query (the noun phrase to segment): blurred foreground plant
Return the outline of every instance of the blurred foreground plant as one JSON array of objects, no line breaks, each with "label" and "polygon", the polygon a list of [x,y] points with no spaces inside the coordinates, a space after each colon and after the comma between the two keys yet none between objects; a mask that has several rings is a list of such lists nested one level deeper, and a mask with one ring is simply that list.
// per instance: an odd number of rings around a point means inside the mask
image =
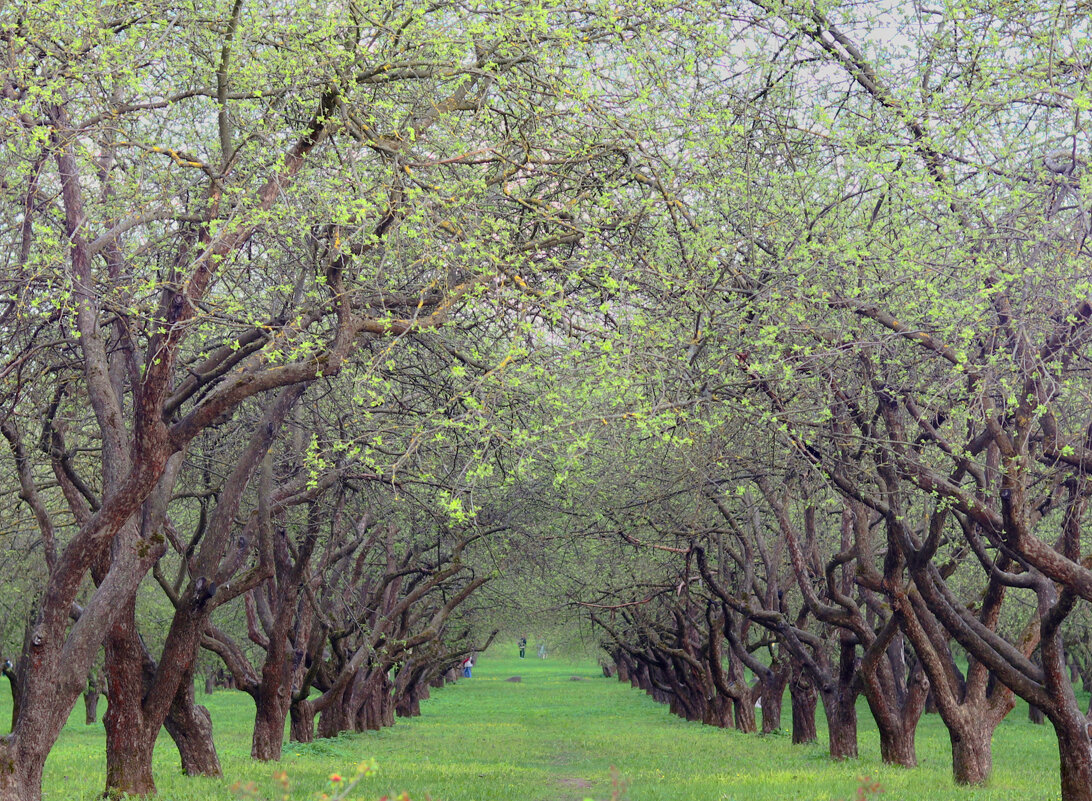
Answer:
[{"label": "blurred foreground plant", "polygon": [[[322,801],[364,801],[364,795],[351,795],[362,780],[375,775],[377,768],[374,760],[364,760],[357,765],[353,774],[349,777],[336,772],[329,775],[326,789],[315,797]],[[232,788],[240,798],[246,801],[274,801],[269,797],[263,794],[254,783],[250,782],[245,784],[239,783]],[[280,787],[278,801],[289,801],[291,797],[289,776],[286,771],[279,771],[273,775]],[[393,798],[384,794],[378,801],[411,801],[409,794],[404,792]]]}]

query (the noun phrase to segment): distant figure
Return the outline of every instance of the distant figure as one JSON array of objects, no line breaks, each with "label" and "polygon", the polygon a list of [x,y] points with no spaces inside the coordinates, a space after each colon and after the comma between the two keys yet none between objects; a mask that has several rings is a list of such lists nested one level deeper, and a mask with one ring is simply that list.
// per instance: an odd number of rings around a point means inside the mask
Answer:
[{"label": "distant figure", "polygon": [[521,637],[519,641],[519,655],[520,659],[525,658],[525,653],[526,649],[527,641],[526,637]]},{"label": "distant figure", "polygon": [[546,659],[546,648],[545,644],[540,644],[538,647],[538,655],[540,659]]},{"label": "distant figure", "polygon": [[462,663],[463,675],[466,678],[472,678],[472,670],[474,662],[472,655],[466,658]]}]

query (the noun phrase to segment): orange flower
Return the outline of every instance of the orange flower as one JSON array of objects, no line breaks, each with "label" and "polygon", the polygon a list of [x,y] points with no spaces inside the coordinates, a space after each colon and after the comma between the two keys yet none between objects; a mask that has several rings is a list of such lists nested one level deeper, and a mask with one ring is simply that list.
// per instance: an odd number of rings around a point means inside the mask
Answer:
[{"label": "orange flower", "polygon": [[341,782],[342,778],[339,774],[335,773],[330,775],[329,780],[334,783]]}]

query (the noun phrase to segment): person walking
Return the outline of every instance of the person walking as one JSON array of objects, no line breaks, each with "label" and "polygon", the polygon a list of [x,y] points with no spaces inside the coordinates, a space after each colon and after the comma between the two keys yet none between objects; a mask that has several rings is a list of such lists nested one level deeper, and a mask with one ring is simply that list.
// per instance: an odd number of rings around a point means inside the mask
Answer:
[{"label": "person walking", "polygon": [[519,656],[521,659],[526,657],[525,656],[527,642],[527,638],[524,636],[519,639]]},{"label": "person walking", "polygon": [[473,656],[469,655],[462,663],[463,675],[466,678],[472,678],[472,670],[474,663]]}]

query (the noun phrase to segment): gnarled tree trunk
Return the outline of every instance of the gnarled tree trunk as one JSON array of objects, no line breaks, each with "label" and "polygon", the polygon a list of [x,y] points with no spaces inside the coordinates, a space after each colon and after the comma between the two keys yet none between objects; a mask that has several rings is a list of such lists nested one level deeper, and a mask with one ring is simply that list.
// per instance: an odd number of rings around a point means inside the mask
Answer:
[{"label": "gnarled tree trunk", "polygon": [[263,682],[255,698],[256,710],[252,739],[252,758],[262,761],[273,761],[281,758],[285,722],[291,705],[291,694],[288,687],[280,683],[275,684]]},{"label": "gnarled tree trunk", "polygon": [[783,697],[789,678],[790,669],[787,663],[778,660],[771,667],[770,675],[764,678],[760,686],[761,707],[762,715],[762,734],[769,734],[780,729]]},{"label": "gnarled tree trunk", "polygon": [[152,755],[159,725],[151,733],[143,712],[143,701],[152,667],[136,631],[135,600],[130,599],[117,622],[112,626],[104,644],[108,706],[103,718],[106,734],[106,794],[154,795],[156,790],[152,769]]},{"label": "gnarled tree trunk", "polygon": [[[152,754],[160,729],[165,727],[178,748],[183,771],[188,775],[222,775],[212,735],[211,717],[206,708],[195,705],[192,668],[183,671],[168,704],[155,693],[165,691],[153,682],[157,667],[147,652],[136,630],[134,604],[130,604],[110,632],[105,643],[108,707],[103,719],[106,731],[107,794],[151,795],[156,792],[152,768]],[[161,715],[157,710],[166,707],[166,713]]]},{"label": "gnarled tree trunk", "polygon": [[958,729],[949,728],[953,760],[953,776],[957,785],[981,785],[987,781],[992,771],[992,742],[993,726],[985,721],[968,721],[967,725]]},{"label": "gnarled tree trunk", "polygon": [[178,688],[164,726],[179,751],[183,773],[190,776],[222,776],[222,771],[213,739],[211,716],[207,708],[196,704],[192,673],[187,675]]},{"label": "gnarled tree trunk", "polygon": [[792,743],[797,744],[805,744],[818,741],[815,717],[817,702],[817,692],[814,682],[802,666],[795,659],[792,665],[789,686],[792,720]]},{"label": "gnarled tree trunk", "polygon": [[344,687],[335,693],[335,696],[326,707],[321,710],[318,717],[317,734],[318,738],[328,738],[337,736],[338,734],[351,728],[351,717],[349,713],[347,701],[351,687]]},{"label": "gnarled tree trunk", "polygon": [[48,746],[40,753],[28,754],[26,750],[12,744],[0,744],[0,798],[11,801],[41,801],[42,771],[48,750]]},{"label": "gnarled tree trunk", "polygon": [[855,655],[855,645],[851,638],[843,634],[839,639],[840,644],[839,669],[836,681],[820,687],[820,695],[828,721],[829,751],[831,758],[835,760],[841,760],[858,757],[857,720],[855,704],[857,693],[854,687],[854,677],[856,672]]},{"label": "gnarled tree trunk", "polygon": [[315,733],[315,712],[310,700],[301,700],[292,702],[290,709],[290,731],[289,736],[290,742],[309,743],[314,741]]}]

